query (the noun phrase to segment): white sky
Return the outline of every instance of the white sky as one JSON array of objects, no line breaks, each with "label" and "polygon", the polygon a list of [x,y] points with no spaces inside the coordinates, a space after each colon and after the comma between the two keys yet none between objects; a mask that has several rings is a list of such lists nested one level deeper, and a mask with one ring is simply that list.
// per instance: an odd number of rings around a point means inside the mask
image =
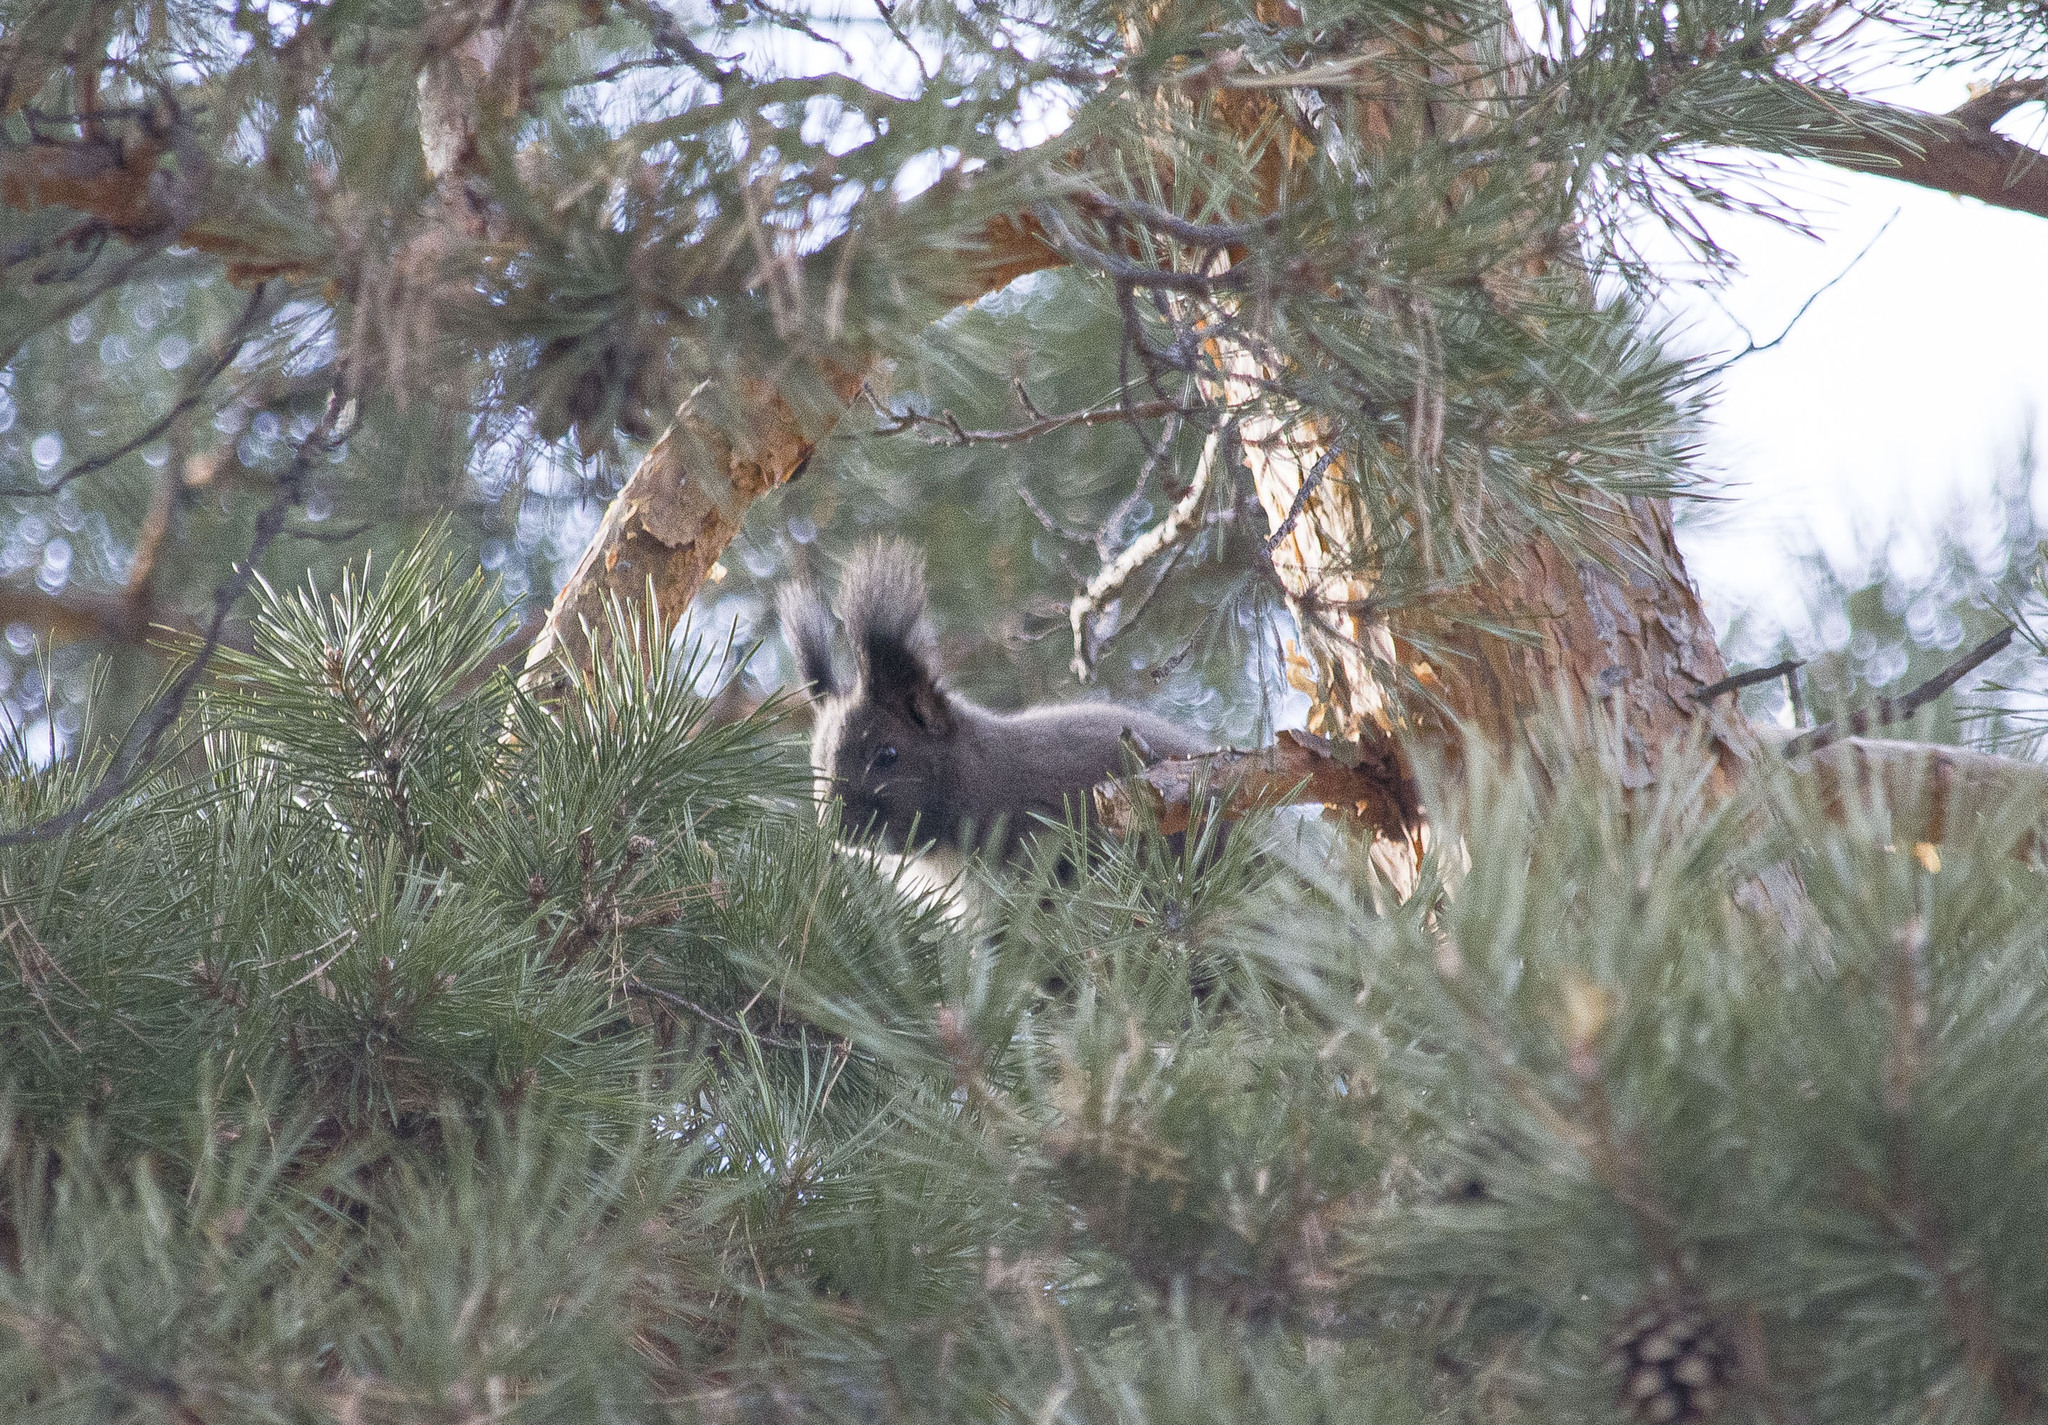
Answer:
[{"label": "white sky", "polygon": [[[1822,232],[1817,242],[1755,220],[1723,220],[1716,238],[1740,256],[1743,274],[1716,296],[1762,343],[1779,334],[1807,298],[1843,271],[1890,219],[1890,226],[1853,270],[1819,299],[1779,347],[1747,357],[1723,375],[1705,452],[1729,499],[1714,518],[1685,527],[1680,542],[1712,613],[1723,624],[1739,603],[1799,621],[1800,598],[1787,584],[1787,548],[1817,545],[1841,561],[1858,542],[1911,530],[1958,499],[1986,498],[1999,459],[2011,459],[2029,422],[2048,457],[2048,220],[1816,164],[1786,163],[1785,188]],[[1732,354],[1747,340],[1707,295],[1694,293],[1674,304],[1689,349]],[[1967,98],[1964,73],[1888,91],[1888,99],[1944,112]],[[2036,508],[2048,514],[2048,479],[2036,492]],[[2007,125],[2016,135],[2038,140],[2039,128]]]}]

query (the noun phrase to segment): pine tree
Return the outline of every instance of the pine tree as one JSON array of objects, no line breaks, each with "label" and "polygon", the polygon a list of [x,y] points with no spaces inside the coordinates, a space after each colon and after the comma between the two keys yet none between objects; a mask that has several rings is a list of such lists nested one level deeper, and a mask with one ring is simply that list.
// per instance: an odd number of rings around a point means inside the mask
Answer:
[{"label": "pine tree", "polygon": [[[429,545],[327,590],[260,590],[253,642],[197,711],[194,742],[63,837],[4,848],[5,1271],[0,1271],[0,1397],[10,1418],[43,1420],[1288,1419],[2030,1418],[2040,1413],[2039,1277],[2022,1245],[2040,1231],[2043,906],[2033,862],[2012,850],[2038,828],[2038,798],[2018,798],[1931,844],[1900,841],[1882,804],[1830,807],[1791,775],[1706,800],[1715,765],[1698,752],[1646,802],[1559,740],[1543,775],[1477,770],[1449,822],[1468,854],[1403,901],[1389,900],[1365,843],[1324,822],[1244,824],[1232,837],[1041,843],[1034,867],[991,883],[970,920],[903,888],[816,819],[771,713],[716,723],[706,673],[734,660],[649,638],[647,610],[617,610],[601,661],[549,702],[473,673],[505,621],[494,593]],[[71,801],[98,769],[64,762],[8,783],[16,822]],[[1803,919],[1745,909],[1743,887],[1788,864],[1804,886]]]},{"label": "pine tree", "polygon": [[[1929,56],[1989,64],[1999,82],[1946,120],[1855,98],[1844,11],[1728,4],[1566,13],[1536,58],[1489,7],[879,6],[873,21],[746,3],[692,21],[653,4],[235,6],[25,0],[0,6],[0,163],[8,472],[10,619],[123,644],[171,624],[168,684],[131,658],[95,688],[74,654],[18,676],[0,817],[0,1410],[30,1421],[1709,1419],[2029,1418],[2041,1414],[2041,1230],[2039,773],[1914,752],[1928,778],[1803,777],[1757,752],[1731,697],[1696,699],[1725,672],[1667,536],[1698,391],[1647,328],[1623,219],[1734,201],[1709,148],[1821,156],[2042,214],[2042,168],[1991,125],[2039,97],[2040,25],[2010,8],[1935,4],[1901,17]],[[1007,551],[1087,522],[1058,622],[1087,668],[1171,576],[1290,609],[1315,726],[1413,776],[1432,836],[1276,817],[1096,843],[1052,830],[966,912],[908,887],[819,817],[779,707],[726,716],[748,648],[682,616],[759,499],[858,499],[923,438],[924,474],[990,481],[989,451],[1033,450],[1053,471],[1004,509]],[[545,581],[548,538],[583,552],[518,678],[512,607]],[[1194,574],[1120,565],[1142,530],[1184,506]],[[1538,670],[1618,698],[1604,725],[1537,709]],[[1642,630],[1622,660],[1582,636],[1610,597]],[[1183,611],[1146,661],[1170,664],[1213,617]],[[631,472],[594,530],[551,520]],[[1038,366],[1004,369],[1020,339],[1067,331]],[[1565,589],[1560,617],[1528,629],[1542,580]]]}]

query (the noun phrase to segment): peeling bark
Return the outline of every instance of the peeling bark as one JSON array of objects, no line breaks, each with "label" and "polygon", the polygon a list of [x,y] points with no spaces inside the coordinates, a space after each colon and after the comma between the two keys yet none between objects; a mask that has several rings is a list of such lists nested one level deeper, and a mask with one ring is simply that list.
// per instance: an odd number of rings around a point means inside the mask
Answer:
[{"label": "peeling bark", "polygon": [[1399,759],[1383,756],[1353,762],[1339,761],[1334,744],[1310,734],[1282,731],[1273,747],[1253,752],[1227,752],[1161,761],[1135,776],[1104,783],[1092,794],[1095,812],[1103,827],[1121,836],[1146,817],[1163,834],[1187,831],[1196,797],[1213,798],[1222,814],[1234,818],[1257,808],[1300,803],[1319,803],[1367,829],[1420,823],[1420,791]]},{"label": "peeling bark", "polygon": [[[751,379],[743,384],[746,406],[753,414],[750,440],[744,447],[685,409],[642,460],[614,501],[554,604],[526,662],[528,682],[541,678],[561,654],[586,667],[596,651],[590,639],[607,637],[607,602],[632,604],[652,594],[665,620],[679,619],[735,534],[753,501],[798,474],[824,431],[803,429],[796,414],[769,383]],[[858,375],[841,374],[831,382],[843,401],[851,401],[861,384]]]},{"label": "peeling bark", "polygon": [[[1573,557],[1548,540],[1527,540],[1440,608],[1411,611],[1395,644],[1411,667],[1421,666],[1417,643],[1438,651],[1423,678],[1448,715],[1499,748],[1526,745],[1522,727],[1547,706],[1598,712],[1617,740],[1622,780],[1633,789],[1654,783],[1668,747],[1704,736],[1720,764],[1719,790],[1726,792],[1759,745],[1732,697],[1701,703],[1692,694],[1726,676],[1726,663],[1676,544],[1666,502],[1637,497],[1613,507],[1612,545],[1601,558]],[[1432,738],[1439,756],[1455,760],[1459,745],[1448,721],[1439,717]],[[1523,635],[1518,639],[1482,633],[1475,623],[1502,625]]]}]

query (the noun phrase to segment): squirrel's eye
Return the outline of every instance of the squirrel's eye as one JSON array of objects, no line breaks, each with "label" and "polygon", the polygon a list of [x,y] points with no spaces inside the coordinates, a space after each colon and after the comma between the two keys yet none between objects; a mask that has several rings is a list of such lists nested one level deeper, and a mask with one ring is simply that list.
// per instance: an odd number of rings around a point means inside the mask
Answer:
[{"label": "squirrel's eye", "polygon": [[894,764],[898,757],[898,750],[892,745],[885,745],[876,752],[871,765],[875,769],[884,769]]}]

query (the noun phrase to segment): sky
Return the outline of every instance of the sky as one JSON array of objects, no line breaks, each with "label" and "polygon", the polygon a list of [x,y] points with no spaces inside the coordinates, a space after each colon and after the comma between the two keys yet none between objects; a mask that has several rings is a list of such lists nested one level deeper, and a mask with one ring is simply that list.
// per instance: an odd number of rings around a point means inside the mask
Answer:
[{"label": "sky", "polygon": [[[1800,609],[1787,551],[1816,546],[1843,562],[1882,539],[1901,566],[1913,561],[1913,530],[1956,500],[1986,500],[1999,459],[2010,461],[2028,427],[2048,457],[2048,220],[1817,164],[1786,162],[1779,191],[1793,196],[1820,234],[1817,241],[1755,219],[1719,221],[1715,237],[1738,256],[1743,271],[1724,290],[1676,295],[1670,313],[1680,346],[1704,354],[1731,354],[1745,345],[1738,321],[1762,344],[1781,334],[1807,299],[1821,293],[1779,345],[1744,357],[1722,375],[1705,440],[1705,465],[1726,500],[1707,517],[1682,522],[1680,543],[1711,612],[1722,626],[1739,605],[1797,623]],[[1924,110],[1947,111],[1967,98],[1965,73],[1888,87],[1883,96]],[[2038,130],[2011,121],[2006,131],[2038,142]],[[2036,510],[2048,515],[2048,478],[2036,492]]]}]

